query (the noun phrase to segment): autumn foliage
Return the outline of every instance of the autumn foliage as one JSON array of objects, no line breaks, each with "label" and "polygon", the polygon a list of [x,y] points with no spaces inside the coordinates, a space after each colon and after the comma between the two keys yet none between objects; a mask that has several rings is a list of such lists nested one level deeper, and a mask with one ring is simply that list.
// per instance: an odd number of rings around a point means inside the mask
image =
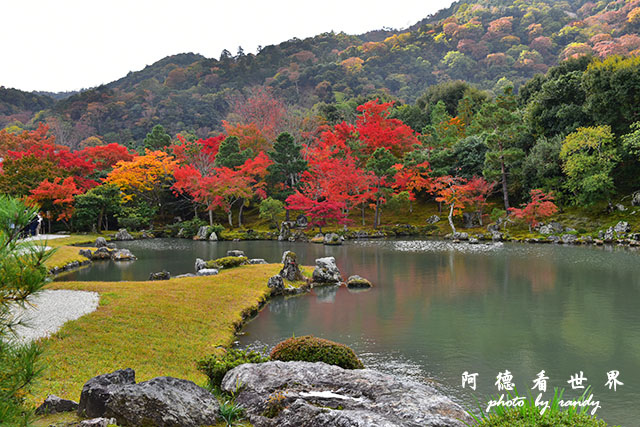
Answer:
[{"label": "autumn foliage", "polygon": [[554,196],[550,193],[545,193],[539,189],[534,189],[530,191],[531,201],[520,208],[510,208],[510,213],[516,218],[524,220],[529,226],[529,230],[536,226],[542,219],[550,217],[557,212],[557,207],[554,202]]}]

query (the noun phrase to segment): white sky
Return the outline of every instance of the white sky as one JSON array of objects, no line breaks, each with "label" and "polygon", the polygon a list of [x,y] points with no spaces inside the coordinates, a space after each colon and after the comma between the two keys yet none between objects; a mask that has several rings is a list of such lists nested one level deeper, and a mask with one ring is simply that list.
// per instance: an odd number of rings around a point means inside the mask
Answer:
[{"label": "white sky", "polygon": [[26,90],[66,91],[90,87],[113,81],[169,55],[187,52],[199,53],[205,56],[218,58],[225,47],[234,55],[240,45],[246,53],[256,52],[257,45],[268,46],[296,37],[300,39],[329,31],[357,34],[384,27],[405,28],[450,4],[452,0],[326,0],[316,1],[271,0],[228,0],[0,0],[0,45],[3,51],[0,66],[0,85]]}]

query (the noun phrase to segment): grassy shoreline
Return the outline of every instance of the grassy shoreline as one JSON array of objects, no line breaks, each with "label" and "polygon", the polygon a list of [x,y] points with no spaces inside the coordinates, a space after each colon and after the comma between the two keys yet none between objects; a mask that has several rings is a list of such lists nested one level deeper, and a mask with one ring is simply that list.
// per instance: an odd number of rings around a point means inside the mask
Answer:
[{"label": "grassy shoreline", "polygon": [[47,289],[64,289],[94,291],[101,294],[100,305],[96,311],[64,325],[61,330],[43,341],[47,349],[42,361],[48,367],[30,396],[33,403],[40,403],[48,393],[77,401],[84,383],[93,376],[129,367],[135,369],[137,381],[142,381],[165,375],[188,379],[203,385],[206,378],[197,371],[195,363],[200,358],[232,343],[236,333],[247,318],[259,310],[267,300],[270,292],[267,283],[269,277],[278,273],[281,264],[249,265],[222,271],[216,276],[173,279],[168,281],[144,282],[55,282],[48,285]]}]

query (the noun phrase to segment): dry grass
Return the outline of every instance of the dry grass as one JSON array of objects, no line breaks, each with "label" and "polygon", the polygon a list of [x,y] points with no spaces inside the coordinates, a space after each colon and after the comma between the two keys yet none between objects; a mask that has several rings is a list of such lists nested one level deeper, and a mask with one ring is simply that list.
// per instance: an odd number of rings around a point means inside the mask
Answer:
[{"label": "dry grass", "polygon": [[217,276],[175,279],[157,282],[56,282],[49,285],[49,289],[68,289],[94,291],[101,293],[100,305],[97,311],[65,325],[58,333],[45,341],[46,353],[43,359],[47,369],[33,393],[33,400],[39,402],[48,394],[78,400],[82,385],[93,376],[129,367],[136,371],[137,380],[142,381],[164,375],[188,379],[203,385],[206,378],[196,370],[195,361],[212,352],[218,346],[227,346],[232,343],[236,326],[241,322],[243,314],[256,309],[268,296],[267,280],[279,271],[281,265],[250,265],[222,271]]}]

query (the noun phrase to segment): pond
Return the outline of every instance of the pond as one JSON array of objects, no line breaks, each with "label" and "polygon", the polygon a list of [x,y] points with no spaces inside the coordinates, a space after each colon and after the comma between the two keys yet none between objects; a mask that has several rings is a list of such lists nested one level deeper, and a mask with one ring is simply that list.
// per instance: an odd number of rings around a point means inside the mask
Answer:
[{"label": "pond", "polygon": [[[636,403],[640,398],[640,259],[638,253],[616,248],[595,248],[513,244],[481,245],[453,245],[445,242],[412,240],[355,241],[336,247],[299,243],[261,241],[251,242],[195,242],[184,240],[157,239],[118,244],[131,250],[140,260],[124,265],[103,262],[59,278],[66,280],[144,280],[151,271],[168,270],[174,275],[192,271],[195,257],[209,259],[224,256],[228,249],[243,249],[248,256],[279,263],[283,250],[295,250],[303,264],[311,265],[318,256],[334,256],[344,276],[358,274],[371,280],[376,287],[366,292],[352,292],[344,288],[317,288],[310,295],[294,298],[275,298],[245,329],[239,345],[261,348],[292,336],[311,334],[347,344],[359,354],[367,366],[425,381],[436,381],[437,387],[471,408],[499,393],[495,385],[497,373],[510,370],[516,386],[523,394],[538,392],[530,389],[538,372],[544,370],[549,380],[545,400],[552,397],[554,387],[565,387],[565,398],[578,398],[583,390],[573,390],[567,380],[582,371],[601,406],[597,413],[611,424],[634,425],[640,417],[640,409]],[[476,391],[461,387],[461,374],[466,371],[478,374]],[[614,391],[605,386],[608,371],[617,370],[623,383]]]}]

